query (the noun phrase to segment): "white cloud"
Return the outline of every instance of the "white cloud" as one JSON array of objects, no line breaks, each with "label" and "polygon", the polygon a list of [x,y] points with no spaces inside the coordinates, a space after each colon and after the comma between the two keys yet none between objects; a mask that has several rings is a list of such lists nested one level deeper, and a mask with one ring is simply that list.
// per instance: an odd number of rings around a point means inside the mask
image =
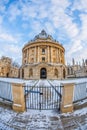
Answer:
[{"label": "white cloud", "polygon": [[53,23],[46,22],[45,25],[45,27],[47,31],[49,34],[53,34],[54,32],[54,28],[52,24]]},{"label": "white cloud", "polygon": [[[69,1],[67,0],[60,0],[62,1],[58,0],[51,0],[53,6],[56,6],[58,10],[58,7],[60,7],[64,9],[67,9],[65,8],[69,5]],[[56,9],[55,11],[57,11]]]},{"label": "white cloud", "polygon": [[2,49],[0,52],[0,57],[3,56],[7,56],[11,58],[20,64],[21,64],[22,48],[17,45],[9,44],[3,44],[0,46]]},{"label": "white cloud", "polygon": [[2,41],[12,42],[16,43],[17,42],[16,38],[9,34],[5,33],[0,33],[0,41]]},{"label": "white cloud", "polygon": [[8,0],[0,0],[0,11],[1,13],[5,13],[6,7],[5,5],[10,1]]},{"label": "white cloud", "polygon": [[74,2],[74,4],[72,10],[76,10],[76,9],[83,12],[87,12],[87,0],[78,0],[80,1],[76,0]]},{"label": "white cloud", "polygon": [[80,39],[83,40],[87,40],[87,27],[86,29],[87,25],[87,14],[81,14],[80,17],[82,24],[80,34]]},{"label": "white cloud", "polygon": [[[11,45],[9,44],[9,45],[5,45],[5,48],[4,48],[5,51],[7,51],[8,53],[10,52],[10,54],[15,54],[15,56],[17,56],[17,54],[20,54],[21,49],[17,45],[13,45],[13,44]],[[8,51],[10,51],[8,52]]]},{"label": "white cloud", "polygon": [[75,40],[77,41],[73,41],[75,42],[71,44],[71,47],[68,53],[68,55],[70,55],[76,52],[77,52],[83,48],[83,47],[80,40]]},{"label": "white cloud", "polygon": [[[62,1],[56,0],[42,0],[44,1],[38,0],[30,0],[32,1],[26,0],[18,0],[20,1],[13,2],[9,4],[9,7],[6,11],[6,7],[5,4],[2,4],[2,8],[0,8],[4,14],[5,17],[7,13],[8,18],[14,27],[16,21],[18,26],[18,19],[20,22],[19,27],[17,26],[16,28],[20,29],[19,30],[24,32],[24,37],[26,37],[26,31],[28,36],[29,34],[30,39],[34,39],[32,38],[39,33],[42,29],[46,29],[46,30],[49,34],[53,34],[55,36],[54,34],[59,37],[62,41],[66,38],[67,43],[64,43],[66,48],[65,48],[67,52],[66,53],[66,57],[69,57],[66,59],[70,59],[70,57],[76,56],[79,54],[80,58],[81,56],[80,52],[82,53],[82,56],[86,57],[84,56],[85,52],[81,52],[84,50],[84,46],[86,52],[87,37],[87,28],[86,30],[87,24],[87,14],[84,14],[82,13],[87,11],[87,0],[79,0],[79,2],[76,0],[74,0],[73,5],[69,13],[69,9],[66,13],[67,6],[68,8],[71,2],[67,0],[60,0]],[[17,33],[18,34],[17,30],[15,33],[16,35],[9,33],[6,32],[6,30],[2,31],[3,30],[2,28],[0,35],[0,39],[6,42],[12,42],[14,46],[14,43],[20,41],[19,39],[24,39],[20,36],[16,37]],[[77,10],[81,11],[81,14],[79,14],[79,18],[81,22],[81,26],[79,28],[76,20],[73,22],[74,19],[73,12],[74,11]],[[17,47],[16,50],[11,46],[11,50],[9,51],[13,52],[12,51],[16,53],[16,51],[17,49],[17,53],[18,51]],[[1,15],[0,20],[1,25],[3,22],[3,18]],[[57,33],[61,33],[61,34],[60,38]],[[21,29],[21,25],[22,26],[24,30]]]},{"label": "white cloud", "polygon": [[13,5],[10,6],[8,10],[9,14],[7,15],[9,15],[9,19],[10,21],[14,21],[17,17],[18,16],[22,13],[21,12],[19,8],[18,9],[18,4],[15,4],[15,6]]},{"label": "white cloud", "polygon": [[3,16],[0,16],[0,26],[3,22]]}]

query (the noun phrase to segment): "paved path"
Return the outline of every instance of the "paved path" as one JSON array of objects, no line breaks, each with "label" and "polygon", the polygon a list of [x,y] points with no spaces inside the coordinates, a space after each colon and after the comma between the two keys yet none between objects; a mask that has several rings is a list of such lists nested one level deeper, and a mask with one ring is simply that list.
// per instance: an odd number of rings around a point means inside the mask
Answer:
[{"label": "paved path", "polygon": [[84,112],[80,111],[76,113],[68,114],[57,114],[57,111],[48,111],[50,110],[44,111],[40,111],[42,112],[38,111],[30,110],[28,112],[20,113],[13,112],[12,110],[6,108],[0,107],[0,130],[87,130],[87,113],[86,109],[82,109],[84,110]]}]

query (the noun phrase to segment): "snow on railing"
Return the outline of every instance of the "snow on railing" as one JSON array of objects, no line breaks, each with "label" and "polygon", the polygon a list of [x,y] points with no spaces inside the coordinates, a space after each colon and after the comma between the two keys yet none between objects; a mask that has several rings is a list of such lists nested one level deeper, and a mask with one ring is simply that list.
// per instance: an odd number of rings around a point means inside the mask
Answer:
[{"label": "snow on railing", "polygon": [[0,81],[0,98],[10,101],[12,101],[12,90],[11,83]]},{"label": "snow on railing", "polygon": [[83,82],[85,83],[79,83],[75,84],[74,89],[74,99],[73,100],[74,102],[87,98],[87,82]]}]

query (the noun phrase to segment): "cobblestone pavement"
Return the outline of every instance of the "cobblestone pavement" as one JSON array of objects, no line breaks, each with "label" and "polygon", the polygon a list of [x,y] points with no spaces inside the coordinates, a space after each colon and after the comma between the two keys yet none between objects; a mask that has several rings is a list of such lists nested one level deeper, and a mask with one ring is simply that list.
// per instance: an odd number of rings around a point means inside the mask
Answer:
[{"label": "cobblestone pavement", "polygon": [[37,111],[31,110],[27,112],[21,113],[17,113],[13,111],[10,109],[5,108],[1,107],[0,108],[0,130],[87,130],[87,109],[85,108],[84,108],[81,110],[76,111],[75,113],[67,114],[59,114],[55,111],[48,111],[50,110],[44,111]]}]

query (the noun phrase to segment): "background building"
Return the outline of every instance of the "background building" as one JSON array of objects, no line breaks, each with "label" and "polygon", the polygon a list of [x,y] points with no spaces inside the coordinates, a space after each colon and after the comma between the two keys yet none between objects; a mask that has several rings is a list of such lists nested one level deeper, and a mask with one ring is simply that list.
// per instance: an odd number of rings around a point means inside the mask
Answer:
[{"label": "background building", "polygon": [[22,65],[20,71],[20,77],[26,79],[38,79],[42,78],[53,79],[61,79],[65,78],[66,72],[65,59],[64,55],[65,51],[64,47],[58,42],[51,37],[53,36],[48,35],[43,29],[40,34],[34,37],[34,39],[29,42],[23,47],[22,52]]},{"label": "background building", "polygon": [[19,76],[19,67],[15,64],[13,64],[11,58],[7,57],[5,57],[3,56],[0,60],[0,77],[11,77],[18,78]]},{"label": "background building", "polygon": [[67,65],[67,76],[65,77],[69,78],[82,77],[87,77],[87,60],[82,60],[82,64],[79,63],[79,65],[77,61],[77,64],[73,58],[72,60],[72,65]]}]

